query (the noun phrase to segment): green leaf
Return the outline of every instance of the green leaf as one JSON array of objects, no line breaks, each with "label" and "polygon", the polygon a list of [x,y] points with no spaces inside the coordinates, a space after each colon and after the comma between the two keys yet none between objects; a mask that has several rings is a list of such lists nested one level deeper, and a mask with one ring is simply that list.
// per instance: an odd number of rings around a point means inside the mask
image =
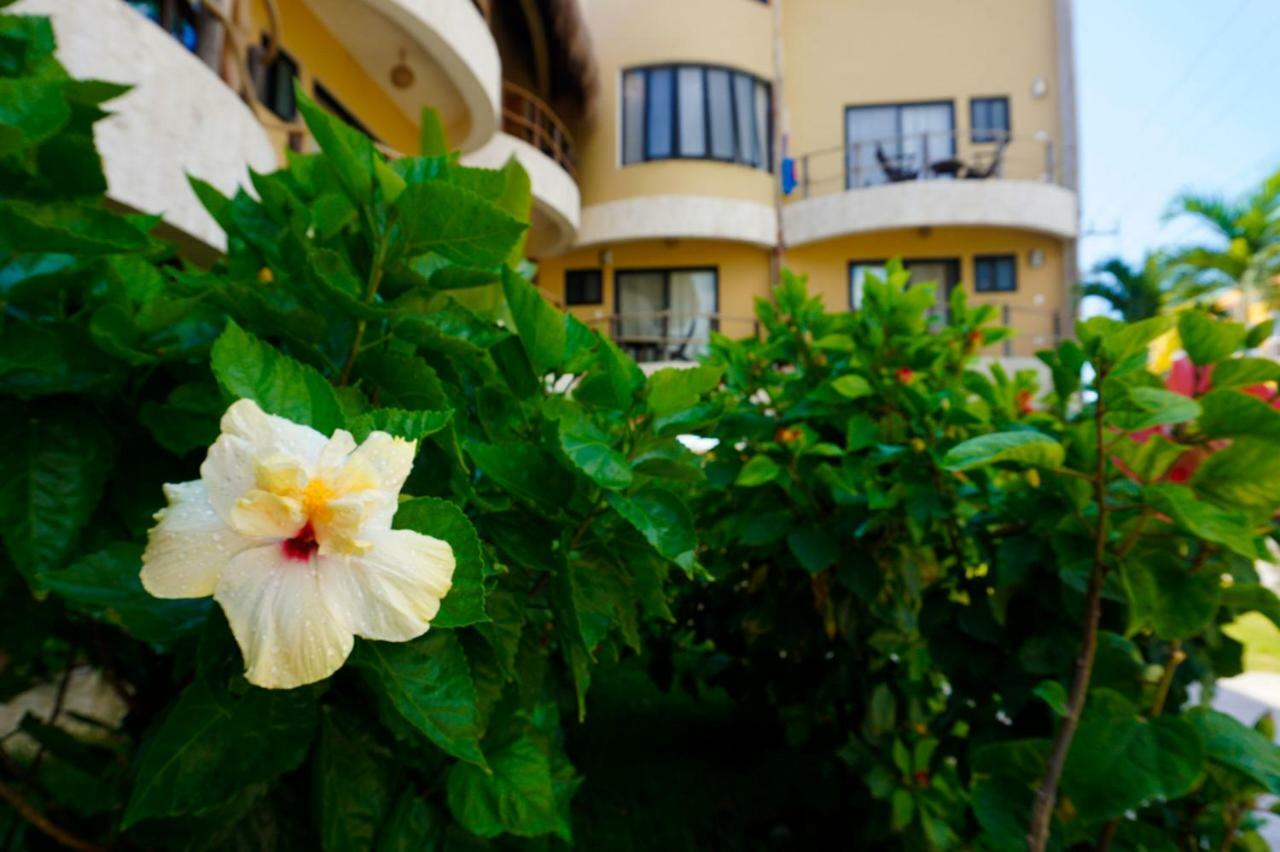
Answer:
[{"label": "green leaf", "polygon": [[350,422],[350,430],[356,440],[362,442],[374,431],[381,431],[406,440],[418,441],[439,431],[449,425],[453,416],[453,410],[433,411],[408,410],[393,408],[381,408],[352,418]]},{"label": "green leaf", "polygon": [[450,755],[484,768],[486,762],[479,743],[481,729],[475,689],[468,661],[454,633],[442,630],[431,630],[424,637],[405,643],[359,641],[351,659],[352,664],[362,670],[388,711],[393,711]]},{"label": "green leaf", "polygon": [[45,588],[62,598],[70,607],[95,619],[121,628],[142,641],[167,645],[182,636],[196,633],[206,620],[210,606],[209,600],[165,600],[153,597],[144,590],[140,581],[142,546],[130,543],[115,543],[84,557],[66,568],[49,572],[42,577]]},{"label": "green leaf", "polygon": [[1158,479],[1168,471],[1171,465],[1188,450],[1185,446],[1172,442],[1159,433],[1152,433],[1140,441],[1131,439],[1118,441],[1113,444],[1111,451],[1114,456],[1143,481]]},{"label": "green leaf", "polygon": [[1221,602],[1224,607],[1229,607],[1238,613],[1243,612],[1258,612],[1278,627],[1280,627],[1280,598],[1269,588],[1257,584],[1236,583],[1221,589]]},{"label": "green leaf", "polygon": [[1231,355],[1243,345],[1248,331],[1244,325],[1236,322],[1213,319],[1203,311],[1192,309],[1178,313],[1178,331],[1183,347],[1193,362],[1198,365],[1212,364]]},{"label": "green leaf", "polygon": [[148,237],[126,219],[105,209],[78,202],[47,202],[36,204],[15,200],[0,201],[0,248],[13,253],[59,253],[86,256],[96,256],[145,250],[150,244]]},{"label": "green leaf", "polygon": [[[517,221],[527,225],[531,222],[533,199],[531,180],[529,175],[517,159],[512,155],[500,171],[504,178],[503,190],[496,200],[497,205]],[[526,228],[512,248],[507,258],[508,265],[518,266],[523,258],[529,232]]]},{"label": "green leaf", "polygon": [[1131,356],[1140,352],[1153,340],[1171,329],[1177,319],[1171,313],[1132,323],[1114,323],[1102,336],[1102,351],[1114,362],[1120,362]]},{"label": "green leaf", "polygon": [[1183,717],[1199,734],[1204,741],[1205,751],[1210,761],[1243,773],[1273,794],[1280,794],[1280,748],[1259,732],[1220,712],[1204,707],[1198,707],[1187,712]]},{"label": "green leaf", "polygon": [[409,256],[433,252],[465,266],[488,267],[502,264],[511,253],[527,227],[475,193],[439,180],[409,185],[396,202],[404,241],[403,254]]},{"label": "green leaf", "polygon": [[488,774],[468,764],[457,764],[450,769],[447,781],[447,799],[453,815],[462,826],[477,836],[491,838],[503,833],[532,837],[555,833],[567,842],[571,840],[570,828],[559,807],[549,739],[534,727],[522,711],[493,725],[485,738],[486,755],[492,772]]},{"label": "green leaf", "polygon": [[503,269],[503,286],[511,312],[516,324],[518,334],[535,372],[540,376],[550,372],[560,365],[565,354],[566,338],[566,323],[565,316],[548,303],[534,287],[512,271]]},{"label": "green leaf", "polygon": [[787,540],[790,549],[805,570],[811,574],[815,574],[835,563],[839,553],[838,543],[829,528],[819,525],[811,525],[795,530],[788,535]]},{"label": "green leaf", "polygon": [[367,204],[372,200],[374,178],[374,164],[376,156],[372,142],[369,138],[340,119],[323,110],[295,82],[295,96],[298,107],[308,128],[316,140],[343,189],[357,206]]},{"label": "green leaf", "polygon": [[202,813],[227,802],[252,785],[272,780],[300,765],[308,752],[316,725],[315,690],[265,690],[250,686],[238,695],[216,689],[199,677],[186,689],[143,743],[137,759],[136,780],[121,824],[125,829],[143,819]]},{"label": "green leaf", "polygon": [[1268,382],[1280,382],[1280,362],[1264,358],[1244,357],[1220,362],[1215,365],[1212,376],[1212,384],[1215,389],[1222,389],[1253,385]]},{"label": "green leaf", "polygon": [[149,399],[142,403],[138,418],[160,445],[178,455],[211,446],[218,436],[220,429],[219,420],[225,409],[218,389],[211,381],[181,384],[174,388],[162,404]]},{"label": "green leaf", "polygon": [[439,849],[447,819],[434,807],[426,803],[413,788],[409,788],[400,795],[379,833],[376,848],[379,852],[420,852]]},{"label": "green leaf", "polygon": [[626,457],[612,447],[610,436],[583,415],[562,417],[559,421],[559,438],[561,448],[572,463],[600,487],[611,490],[625,489],[632,483],[633,474]]},{"label": "green leaf", "polygon": [[695,367],[687,368],[674,367],[657,370],[649,376],[646,391],[646,402],[649,412],[659,417],[669,415],[687,408],[697,403],[702,395],[718,387],[725,369],[722,365],[704,364]]},{"label": "green leaf", "polygon": [[51,137],[66,125],[71,117],[71,112],[63,93],[64,85],[62,80],[8,79],[0,78],[0,156],[12,155]]},{"label": "green leaf", "polygon": [[1232,442],[1230,446],[1213,452],[1196,469],[1190,483],[1200,495],[1226,507],[1253,510],[1269,517],[1280,502],[1280,454],[1271,442],[1250,438],[1241,438]]},{"label": "green leaf", "polygon": [[1218,573],[1211,571],[1192,572],[1185,561],[1172,558],[1164,551],[1153,552],[1137,551],[1123,562],[1122,575],[1130,606],[1129,636],[1149,626],[1162,639],[1187,639],[1199,634],[1216,617],[1221,589]]},{"label": "green leaf", "polygon": [[211,354],[211,365],[216,379],[226,395],[233,399],[251,399],[257,402],[265,411],[311,427],[327,435],[343,425],[342,407],[330,383],[316,370],[291,358],[246,332],[229,320],[226,328],[214,343]]},{"label": "green leaf", "polygon": [[1273,408],[1264,401],[1240,390],[1228,389],[1218,389],[1208,393],[1200,400],[1203,412],[1199,425],[1209,437],[1255,437],[1280,442],[1280,412]]},{"label": "green leaf", "polygon": [[942,462],[945,468],[961,471],[999,462],[1013,462],[1040,467],[1056,467],[1062,464],[1064,457],[1064,449],[1060,443],[1040,433],[1027,431],[986,434],[963,442],[947,452]]},{"label": "green leaf", "polygon": [[736,479],[736,484],[741,487],[750,488],[766,484],[775,480],[781,472],[781,468],[768,456],[761,454],[752,457],[741,469]]},{"label": "green leaf", "polygon": [[598,338],[595,363],[572,391],[573,398],[582,403],[626,411],[633,405],[636,391],[645,384],[645,376],[633,360],[618,348],[614,342],[606,338]]},{"label": "green leaf", "polygon": [[1108,421],[1127,431],[1138,431],[1161,425],[1177,424],[1192,420],[1201,415],[1201,407],[1194,399],[1175,392],[1157,388],[1140,386],[1128,388],[1122,404],[1107,411]]},{"label": "green leaf", "polygon": [[1145,496],[1151,506],[1169,516],[1179,526],[1196,537],[1219,544],[1249,559],[1260,558],[1254,533],[1242,515],[1225,511],[1207,502],[1197,500],[1190,488],[1171,484],[1149,485],[1145,490]]},{"label": "green leaf", "polygon": [[455,569],[451,585],[432,624],[436,627],[459,627],[488,621],[485,607],[484,572],[484,561],[478,536],[469,519],[457,505],[447,500],[431,497],[420,497],[401,502],[394,518],[394,527],[401,529],[407,529],[445,541],[452,547],[455,560]]},{"label": "green leaf", "polygon": [[449,151],[442,119],[438,110],[432,107],[423,107],[420,116],[420,135],[419,154],[428,157],[443,157],[448,155]]},{"label": "green leaf", "polygon": [[571,477],[548,452],[532,444],[492,444],[473,441],[467,443],[467,451],[482,472],[504,489],[550,512],[559,512],[568,501],[573,485]]},{"label": "green leaf", "polygon": [[329,852],[346,852],[350,850],[372,850],[380,825],[391,806],[392,786],[396,772],[394,755],[371,736],[369,727],[362,718],[332,707],[323,709],[315,756],[311,765],[314,808],[321,848]]},{"label": "green leaf", "polygon": [[659,554],[675,562],[687,571],[692,571],[696,541],[692,517],[684,502],[668,490],[649,485],[628,496],[615,492],[609,492],[607,498],[610,505],[637,530],[641,533]]},{"label": "green leaf", "polygon": [[1155,798],[1176,799],[1193,789],[1203,776],[1206,745],[1196,728],[1182,717],[1163,716],[1148,721],[1139,716],[1134,706],[1119,693],[1100,689],[1091,691],[1062,776],[1062,788],[1083,821],[1091,822],[1119,816]]},{"label": "green leaf", "polygon": [[1061,683],[1055,680],[1043,680],[1032,690],[1033,694],[1038,697],[1060,718],[1065,718],[1068,714],[1068,697],[1066,689]]},{"label": "green leaf", "polygon": [[871,395],[873,391],[868,381],[861,376],[853,374],[846,374],[832,381],[831,386],[833,390],[841,396],[850,399],[856,399]]},{"label": "green leaf", "polygon": [[14,565],[38,588],[41,576],[62,564],[71,552],[96,507],[112,463],[114,449],[111,434],[90,412],[77,408],[16,409],[11,400],[5,417],[0,418],[0,520],[5,546]]}]

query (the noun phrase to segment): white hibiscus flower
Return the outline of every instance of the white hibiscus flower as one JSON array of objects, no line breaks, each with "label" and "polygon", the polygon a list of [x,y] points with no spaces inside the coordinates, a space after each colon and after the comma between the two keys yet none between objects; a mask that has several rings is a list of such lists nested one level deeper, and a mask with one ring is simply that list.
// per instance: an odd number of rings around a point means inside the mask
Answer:
[{"label": "white hibiscus flower", "polygon": [[411,470],[416,444],[375,431],[358,448],[351,434],[339,429],[330,439],[315,430],[263,412],[255,402],[240,399],[228,409],[221,422],[221,434],[209,450],[199,480],[164,486],[169,505],[158,513],[143,558],[141,581],[148,592],[160,598],[214,597],[225,612],[244,657],[247,680],[264,688],[290,688],[321,680],[340,668],[353,648],[354,635],[385,641],[406,641],[424,634],[450,587],[456,560],[448,543],[411,531],[390,529],[400,490]]}]

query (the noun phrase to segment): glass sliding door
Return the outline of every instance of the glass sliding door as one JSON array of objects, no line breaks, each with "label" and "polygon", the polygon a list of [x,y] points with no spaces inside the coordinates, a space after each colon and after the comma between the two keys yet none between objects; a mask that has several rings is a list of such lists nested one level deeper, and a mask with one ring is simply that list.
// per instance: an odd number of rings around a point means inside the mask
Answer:
[{"label": "glass sliding door", "polygon": [[615,325],[615,338],[639,361],[683,360],[695,357],[707,351],[711,331],[715,329],[718,300],[718,271],[713,268],[700,269],[622,270],[615,273],[618,316]]},{"label": "glass sliding door", "polygon": [[954,157],[954,105],[950,102],[846,107],[846,188],[872,186],[890,181],[933,177],[929,167],[936,162]]}]

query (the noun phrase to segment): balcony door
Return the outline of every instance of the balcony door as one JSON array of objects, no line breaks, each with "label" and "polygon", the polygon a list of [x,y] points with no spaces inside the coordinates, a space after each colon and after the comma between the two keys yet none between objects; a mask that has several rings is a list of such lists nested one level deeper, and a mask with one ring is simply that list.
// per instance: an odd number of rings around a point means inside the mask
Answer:
[{"label": "balcony door", "polygon": [[927,103],[848,107],[846,111],[846,188],[854,188],[919,177],[930,177],[929,168],[932,163],[955,156],[954,107],[952,102]]},{"label": "balcony door", "polygon": [[683,360],[695,357],[706,351],[711,331],[717,327],[715,316],[718,304],[718,271],[714,268],[692,269],[656,269],[620,270],[615,273],[617,312],[615,336],[639,361]]}]

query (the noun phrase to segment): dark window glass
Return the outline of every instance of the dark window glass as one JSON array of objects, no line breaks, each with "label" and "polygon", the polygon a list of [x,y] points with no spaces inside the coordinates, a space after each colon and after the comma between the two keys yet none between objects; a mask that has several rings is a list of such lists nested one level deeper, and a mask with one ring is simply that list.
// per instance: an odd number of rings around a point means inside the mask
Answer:
[{"label": "dark window glass", "polygon": [[992,98],[975,98],[971,100],[971,137],[973,143],[987,143],[1008,140],[1010,129],[1009,102],[1007,97],[994,97]]},{"label": "dark window glass", "polygon": [[696,65],[675,65],[627,70],[622,77],[622,115],[621,154],[623,164],[666,158],[711,158],[770,169],[770,90],[768,84],[744,73]]},{"label": "dark window glass", "polygon": [[657,68],[649,70],[646,94],[646,146],[647,158],[652,159],[668,158],[674,156],[673,140],[674,74],[671,68]]},{"label": "dark window glass", "polygon": [[575,269],[565,271],[565,304],[570,305],[598,305],[603,303],[603,278],[601,269]]},{"label": "dark window glass", "polygon": [[295,60],[282,50],[276,52],[275,57],[262,73],[262,86],[260,97],[263,104],[277,116],[286,121],[292,121],[297,114],[294,92],[294,82],[298,76],[298,66]]},{"label": "dark window glass", "polygon": [[318,104],[350,126],[358,130],[367,136],[376,139],[373,133],[361,122],[322,84],[316,82],[315,89],[315,98]]},{"label": "dark window glass", "polygon": [[1016,273],[1016,258],[1012,255],[999,255],[997,256],[977,256],[974,261],[974,273],[975,291],[980,292],[1012,292],[1017,290]]}]

